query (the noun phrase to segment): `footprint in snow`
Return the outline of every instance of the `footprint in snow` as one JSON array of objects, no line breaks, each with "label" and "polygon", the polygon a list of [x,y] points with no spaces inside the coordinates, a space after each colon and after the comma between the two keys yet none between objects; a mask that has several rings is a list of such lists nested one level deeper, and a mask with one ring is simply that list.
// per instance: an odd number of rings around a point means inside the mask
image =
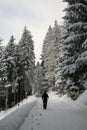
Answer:
[{"label": "footprint in snow", "polygon": [[40,116],[42,116],[41,112],[39,115]]},{"label": "footprint in snow", "polygon": [[37,117],[35,120],[38,121]]},{"label": "footprint in snow", "polygon": [[33,130],[33,127],[30,129]]},{"label": "footprint in snow", "polygon": [[34,123],[32,119],[32,125]]},{"label": "footprint in snow", "polygon": [[37,124],[38,125],[40,125],[39,121]]},{"label": "footprint in snow", "polygon": [[34,118],[34,115],[32,113],[32,118]]}]

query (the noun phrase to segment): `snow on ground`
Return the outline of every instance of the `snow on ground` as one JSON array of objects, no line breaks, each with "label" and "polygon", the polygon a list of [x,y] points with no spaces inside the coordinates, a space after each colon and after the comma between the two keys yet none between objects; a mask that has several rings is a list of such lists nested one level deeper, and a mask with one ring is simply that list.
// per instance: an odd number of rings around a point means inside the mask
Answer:
[{"label": "snow on ground", "polygon": [[48,93],[50,96],[50,101],[51,99],[56,101],[58,102],[62,102],[71,103],[69,102],[73,103],[73,101],[70,97],[66,97],[68,96],[66,95],[61,96],[56,93],[56,92],[51,91]]},{"label": "snow on ground", "polygon": [[[69,102],[68,98],[65,96],[64,96],[61,98],[60,98],[56,95],[51,92],[50,91],[49,96],[48,106],[47,110],[43,110],[42,105],[42,100],[40,99],[38,99],[38,101],[37,105],[33,107],[32,111],[30,112],[22,125],[19,130],[87,130],[87,114],[81,111],[80,111],[74,107],[72,107],[73,100]],[[65,99],[67,99],[68,103],[66,103]]]},{"label": "snow on ground", "polygon": [[87,105],[87,89],[85,92],[80,95],[80,96],[76,101],[76,103],[83,104],[83,105]]},{"label": "snow on ground", "polygon": [[14,108],[10,109],[5,113],[3,113],[2,118],[4,119],[0,120],[0,130],[18,130],[20,126],[21,126],[28,114],[36,103],[37,99],[33,96],[32,97],[27,99],[26,101],[26,99],[22,102],[24,103],[20,103],[20,106],[15,106]]},{"label": "snow on ground", "polygon": [[75,102],[74,104],[75,104],[79,109],[84,111],[84,109],[87,113],[87,90],[85,90]]},{"label": "snow on ground", "polygon": [[29,104],[27,99],[25,105],[23,105],[6,117],[0,121],[0,130],[87,130],[87,111],[81,111],[78,109],[77,109],[76,105],[72,105],[74,104],[72,100],[70,99],[65,95],[62,97],[60,97],[55,93],[51,91],[51,92],[48,93],[49,95],[48,105],[47,110],[43,110],[42,106],[43,106],[41,97],[33,100],[33,102],[31,99],[31,104],[30,102]]},{"label": "snow on ground", "polygon": [[25,99],[19,103],[15,106],[10,109],[9,109],[5,111],[1,111],[0,114],[0,120],[4,118],[8,115],[12,113],[13,112],[18,109],[25,104],[29,103],[36,99],[36,97],[34,96],[30,96],[26,99]]}]

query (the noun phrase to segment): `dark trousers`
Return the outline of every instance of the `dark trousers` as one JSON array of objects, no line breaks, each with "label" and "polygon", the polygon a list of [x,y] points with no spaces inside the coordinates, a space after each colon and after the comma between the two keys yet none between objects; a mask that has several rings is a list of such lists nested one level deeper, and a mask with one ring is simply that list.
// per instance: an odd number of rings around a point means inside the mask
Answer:
[{"label": "dark trousers", "polygon": [[44,101],[43,99],[43,109],[46,109],[47,107],[47,101]]}]

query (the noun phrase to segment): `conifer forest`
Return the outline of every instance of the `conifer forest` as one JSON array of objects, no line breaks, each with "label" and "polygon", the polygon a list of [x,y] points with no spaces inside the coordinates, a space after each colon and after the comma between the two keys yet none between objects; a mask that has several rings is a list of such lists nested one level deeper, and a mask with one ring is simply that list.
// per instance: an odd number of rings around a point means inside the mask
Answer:
[{"label": "conifer forest", "polygon": [[67,7],[64,9],[65,15],[63,18],[63,25],[58,24],[57,20],[54,19],[54,26],[49,25],[47,32],[45,35],[42,47],[41,60],[42,61],[36,63],[35,60],[34,42],[32,34],[28,29],[29,28],[25,26],[22,34],[20,39],[18,43],[15,42],[16,37],[12,35],[9,39],[9,42],[4,47],[4,38],[2,41],[2,37],[1,35],[0,42],[0,110],[4,110],[12,107],[17,104],[25,98],[26,98],[30,95],[35,94],[39,97],[43,92],[45,90],[51,90],[56,91],[58,95],[62,95],[67,94],[71,99],[76,100],[79,96],[81,94],[87,89],[87,0],[63,0],[63,2],[67,3]]}]

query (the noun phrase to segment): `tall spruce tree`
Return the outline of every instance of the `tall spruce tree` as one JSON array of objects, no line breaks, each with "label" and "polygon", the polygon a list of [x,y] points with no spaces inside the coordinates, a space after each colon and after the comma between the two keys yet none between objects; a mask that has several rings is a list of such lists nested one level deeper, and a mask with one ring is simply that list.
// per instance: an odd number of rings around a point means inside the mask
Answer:
[{"label": "tall spruce tree", "polygon": [[27,30],[27,29],[25,26],[20,42],[19,40],[18,48],[20,60],[21,67],[20,68],[21,70],[20,74],[22,78],[21,80],[22,84],[21,83],[22,87],[22,88],[25,94],[26,93],[31,94],[32,92],[32,87],[34,87],[33,84],[34,86],[33,82],[34,84],[34,74],[35,62],[34,47],[34,43],[32,39],[31,32]]},{"label": "tall spruce tree", "polygon": [[8,107],[10,107],[15,104],[16,96],[16,90],[18,85],[17,80],[17,75],[16,60],[16,46],[14,42],[14,40],[15,40],[13,36],[11,36],[10,40],[7,45],[6,48],[5,60],[6,62],[7,68],[6,69],[7,77],[7,81],[5,87],[10,86],[8,93],[8,103],[10,106]]},{"label": "tall spruce tree", "polygon": [[60,26],[57,28],[58,32],[57,30],[58,35],[57,33],[57,40],[58,38],[57,43],[57,50],[56,59],[57,63],[55,77],[56,81],[55,79],[55,88],[58,92],[59,94],[63,94],[64,92],[65,79],[64,78],[62,72],[63,65],[63,61],[65,57],[64,56],[65,51],[63,51],[63,47],[64,37],[65,30],[63,26]]},{"label": "tall spruce tree", "polygon": [[56,81],[55,77],[56,71],[56,67],[58,63],[57,64],[58,60],[57,62],[58,50],[58,44],[60,40],[61,30],[61,26],[58,25],[57,22],[56,20],[53,28],[52,29],[50,25],[44,41],[43,46],[42,56],[42,60],[44,64],[45,72],[45,76],[48,81],[48,86],[50,87],[54,87],[55,85],[55,79]]},{"label": "tall spruce tree", "polygon": [[0,38],[0,109],[4,110],[5,108],[5,87],[4,89],[6,78],[7,80],[6,67],[6,63],[4,57],[5,48],[2,46],[2,41]]},{"label": "tall spruce tree", "polygon": [[8,82],[12,84],[16,78],[16,71],[15,73],[16,69],[16,63],[15,65],[16,56],[15,58],[16,52],[16,46],[14,42],[14,40],[15,40],[13,36],[11,36],[10,40],[7,46],[6,45],[6,50],[7,64],[7,68],[8,78]]},{"label": "tall spruce tree", "polygon": [[3,64],[4,55],[4,51],[5,47],[4,49],[2,45],[2,40],[0,38],[0,83],[3,82],[4,76],[4,72],[3,72],[5,69],[3,65],[4,63]]},{"label": "tall spruce tree", "polygon": [[59,54],[59,44],[60,46],[59,42],[60,44],[61,34],[61,28],[63,28],[59,25],[58,24],[56,20],[55,21],[53,29],[53,44],[51,52],[52,50],[52,56],[50,55],[52,59],[53,75],[54,77],[54,86],[56,86],[55,83],[57,79],[56,80],[56,75],[59,62],[58,64],[59,60],[58,61]]},{"label": "tall spruce tree", "polygon": [[53,31],[51,27],[52,26],[49,26],[48,31],[45,37],[45,39],[43,43],[42,57],[42,60],[44,64],[45,76],[48,81],[49,87],[53,84],[51,84],[51,80],[52,74],[51,76],[50,70],[50,68],[51,70],[50,65],[52,65],[50,62],[50,53],[52,48],[51,47],[51,46],[53,42]]},{"label": "tall spruce tree", "polygon": [[76,98],[79,94],[80,91],[81,93],[83,89],[84,91],[84,83],[86,79],[87,75],[86,74],[86,67],[87,65],[85,61],[86,56],[84,52],[84,48],[86,51],[85,44],[86,46],[87,30],[87,1],[85,0],[65,0],[63,1],[68,3],[68,5],[66,9],[65,8],[66,14],[66,16],[64,18],[67,24],[66,23],[67,33],[67,37],[64,42],[64,50],[67,50],[67,54],[65,60],[64,59],[64,64],[63,73],[66,79],[67,79],[67,83],[66,87],[67,91],[76,90],[77,90],[77,94],[75,96]]},{"label": "tall spruce tree", "polygon": [[37,96],[40,96],[42,88],[43,88],[42,81],[43,83],[44,77],[43,66],[38,62],[37,62],[35,70],[35,91],[37,94]]}]

